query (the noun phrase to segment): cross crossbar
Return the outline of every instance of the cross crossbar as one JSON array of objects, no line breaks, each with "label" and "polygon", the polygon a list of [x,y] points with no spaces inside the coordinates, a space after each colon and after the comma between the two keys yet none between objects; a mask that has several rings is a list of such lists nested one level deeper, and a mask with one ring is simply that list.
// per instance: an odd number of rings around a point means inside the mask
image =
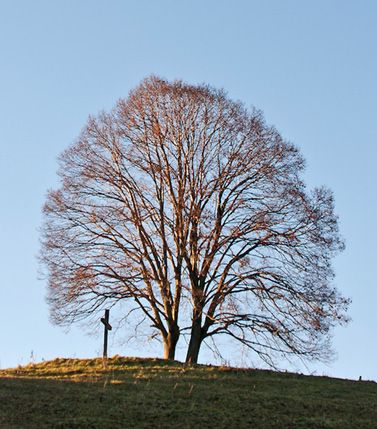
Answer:
[{"label": "cross crossbar", "polygon": [[105,328],[105,329],[109,330],[112,330],[112,326],[109,323],[105,318],[101,318],[101,322],[104,324]]}]

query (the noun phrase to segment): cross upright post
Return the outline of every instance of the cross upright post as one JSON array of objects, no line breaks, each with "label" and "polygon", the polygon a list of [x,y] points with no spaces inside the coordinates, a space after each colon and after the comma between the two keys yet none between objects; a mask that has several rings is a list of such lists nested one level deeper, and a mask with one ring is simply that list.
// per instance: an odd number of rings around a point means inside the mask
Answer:
[{"label": "cross upright post", "polygon": [[101,321],[104,325],[104,341],[103,354],[103,358],[107,358],[107,354],[108,338],[108,331],[113,329],[109,322],[109,314],[110,310],[108,309],[106,309],[105,311],[105,315],[102,319],[101,317]]}]

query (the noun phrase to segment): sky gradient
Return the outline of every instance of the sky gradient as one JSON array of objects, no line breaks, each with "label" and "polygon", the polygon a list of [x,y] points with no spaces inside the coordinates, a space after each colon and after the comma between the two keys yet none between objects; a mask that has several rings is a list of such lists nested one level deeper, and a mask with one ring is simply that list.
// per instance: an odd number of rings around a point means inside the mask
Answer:
[{"label": "sky gradient", "polygon": [[[57,157],[78,135],[88,116],[111,108],[146,76],[154,74],[170,79],[178,78],[193,83],[205,83],[224,88],[231,97],[262,110],[268,123],[275,125],[284,137],[298,146],[307,162],[305,177],[309,187],[325,185],[333,189],[341,231],[348,248],[335,260],[336,284],[341,292],[353,300],[349,313],[353,321],[346,327],[335,330],[333,343],[338,357],[331,365],[313,364],[299,370],[349,378],[377,379],[376,357],[377,297],[375,267],[377,234],[374,221],[377,209],[376,126],[377,106],[377,1],[321,0],[309,3],[298,0],[181,1],[75,0],[17,0],[0,2],[0,209],[1,229],[0,264],[2,273],[0,284],[0,368],[27,363],[31,357],[38,360],[64,356],[89,357],[99,355],[101,350],[101,331],[88,336],[81,327],[74,327],[68,332],[49,323],[46,301],[46,282],[38,279],[39,228],[41,224],[41,209],[48,189],[57,186]],[[122,344],[123,331],[110,340],[110,354],[136,355],[161,354],[162,347],[151,347],[143,341],[133,344]],[[242,363],[238,354],[229,348],[225,354],[230,363]],[[204,354],[199,361],[215,361],[210,355]]]}]

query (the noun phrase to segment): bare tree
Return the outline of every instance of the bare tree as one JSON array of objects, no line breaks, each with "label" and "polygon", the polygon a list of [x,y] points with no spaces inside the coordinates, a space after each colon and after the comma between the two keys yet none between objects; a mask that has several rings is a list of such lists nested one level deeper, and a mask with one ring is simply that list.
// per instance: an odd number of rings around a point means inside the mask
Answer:
[{"label": "bare tree", "polygon": [[296,147],[282,139],[275,129],[266,125],[260,111],[248,111],[241,103],[230,100],[225,93],[208,86],[192,86],[180,81],[168,82],[155,76],[145,80],[110,112],[89,119],[78,140],[60,156],[60,189],[49,192],[45,206],[41,258],[47,268],[51,314],[56,323],[69,323],[86,317],[108,304],[126,300],[134,305],[163,340],[165,358],[173,359],[179,337],[187,334],[189,341],[186,362],[196,363],[202,342],[216,335],[227,334],[252,349],[263,359],[271,364],[273,352],[313,359],[322,358],[327,349],[330,327],[346,321],[347,300],[340,295],[332,284],[331,257],[343,248],[333,210],[333,197],[329,190],[322,188],[307,192],[301,178],[304,162]]}]

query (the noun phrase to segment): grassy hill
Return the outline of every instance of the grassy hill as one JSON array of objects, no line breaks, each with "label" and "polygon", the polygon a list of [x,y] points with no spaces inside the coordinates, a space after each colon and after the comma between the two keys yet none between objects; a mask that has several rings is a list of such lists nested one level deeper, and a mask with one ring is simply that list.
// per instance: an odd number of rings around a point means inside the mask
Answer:
[{"label": "grassy hill", "polygon": [[316,428],[356,428],[360,429],[377,428],[377,384],[373,382],[358,382],[345,380],[257,370],[244,370],[221,367],[205,366],[186,367],[181,363],[150,359],[135,359],[115,357],[108,360],[107,367],[103,367],[102,359],[61,359],[0,371],[0,428],[8,429],[45,428],[169,428],[263,428]]}]

